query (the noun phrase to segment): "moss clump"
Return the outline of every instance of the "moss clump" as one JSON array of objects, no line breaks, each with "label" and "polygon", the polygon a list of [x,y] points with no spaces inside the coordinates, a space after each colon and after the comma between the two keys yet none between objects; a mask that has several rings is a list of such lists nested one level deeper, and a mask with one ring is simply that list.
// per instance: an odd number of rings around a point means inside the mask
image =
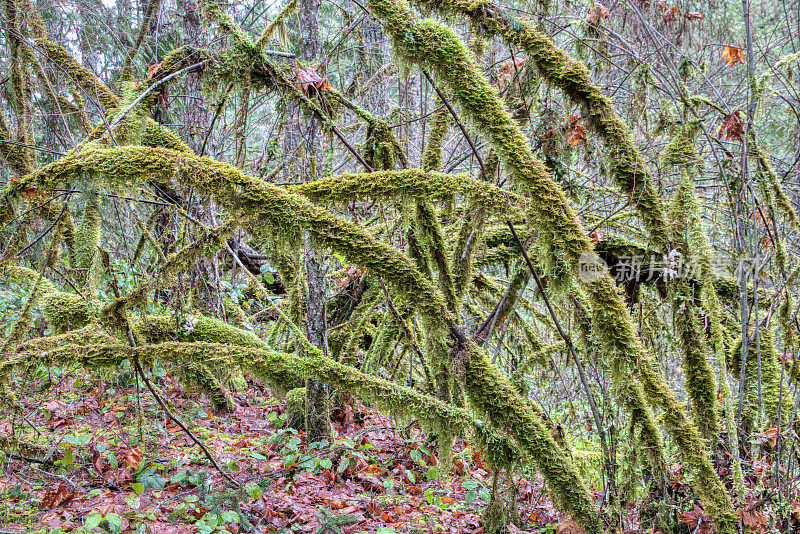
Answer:
[{"label": "moss clump", "polygon": [[286,400],[287,404],[285,413],[287,414],[286,425],[297,430],[301,430],[305,428],[305,422],[306,412],[305,407],[306,391],[305,387],[291,389],[286,395]]},{"label": "moss clump", "polygon": [[481,514],[481,523],[484,529],[487,534],[501,534],[508,531],[507,527],[510,523],[516,525],[521,522],[516,508],[515,503],[508,504],[496,498],[491,500]]}]

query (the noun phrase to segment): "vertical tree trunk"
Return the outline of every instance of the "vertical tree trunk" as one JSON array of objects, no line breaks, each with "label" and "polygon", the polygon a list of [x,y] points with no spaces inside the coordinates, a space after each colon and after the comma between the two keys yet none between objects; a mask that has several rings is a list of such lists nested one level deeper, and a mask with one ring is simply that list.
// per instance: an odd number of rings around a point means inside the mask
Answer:
[{"label": "vertical tree trunk", "polygon": [[[305,258],[308,291],[307,295],[306,326],[307,336],[311,343],[318,347],[327,355],[326,328],[326,300],[324,268],[322,255],[315,248],[310,236],[306,234],[304,238]],[[332,435],[327,396],[327,388],[320,381],[308,380],[306,386],[306,431],[309,442],[331,439]],[[303,0],[299,3],[298,16],[300,23],[301,57],[304,61],[316,64],[319,60],[321,48],[319,29],[319,12],[320,0]],[[317,159],[321,152],[321,141],[319,129],[313,123],[309,125],[301,176],[305,182],[316,178]],[[314,121],[313,117],[308,117],[307,121]]]}]

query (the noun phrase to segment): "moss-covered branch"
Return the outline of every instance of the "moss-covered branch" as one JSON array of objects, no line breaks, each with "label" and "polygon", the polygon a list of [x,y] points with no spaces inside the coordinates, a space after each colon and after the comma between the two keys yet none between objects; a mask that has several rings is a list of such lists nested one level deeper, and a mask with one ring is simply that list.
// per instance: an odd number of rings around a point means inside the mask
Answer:
[{"label": "moss-covered branch", "polygon": [[570,57],[565,51],[557,47],[547,35],[539,31],[528,21],[506,14],[498,5],[486,0],[475,2],[468,0],[414,0],[421,6],[448,15],[465,16],[479,25],[484,33],[503,37],[509,45],[521,47],[544,79],[560,89],[574,102],[582,106],[589,125],[602,138],[608,152],[607,158],[612,176],[620,187],[628,196],[632,205],[636,207],[651,236],[654,245],[661,249],[666,248],[669,238],[664,208],[655,188],[655,181],[633,141],[628,129],[615,112],[610,101],[592,81],[586,66]]}]

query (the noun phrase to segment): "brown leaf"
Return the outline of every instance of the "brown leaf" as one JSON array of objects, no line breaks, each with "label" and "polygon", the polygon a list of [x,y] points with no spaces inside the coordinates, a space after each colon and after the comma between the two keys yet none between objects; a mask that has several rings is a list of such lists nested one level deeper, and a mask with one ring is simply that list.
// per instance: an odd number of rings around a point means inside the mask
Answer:
[{"label": "brown leaf", "polygon": [[721,54],[721,58],[727,62],[730,67],[738,63],[745,64],[745,55],[743,49],[733,46],[725,45]]},{"label": "brown leaf", "polygon": [[568,519],[559,523],[556,529],[556,534],[585,534],[585,532],[573,519]]},{"label": "brown leaf", "polygon": [[138,467],[142,459],[142,455],[143,451],[138,448],[134,448],[128,450],[124,455],[121,462],[124,466],[134,469]]},{"label": "brown leaf", "polygon": [[504,62],[501,66],[497,76],[497,86],[501,91],[507,87],[510,82],[521,68],[522,68],[527,60],[526,56]]},{"label": "brown leaf", "polygon": [[722,124],[720,126],[718,137],[722,137],[724,133],[726,140],[730,140],[737,141],[741,143],[743,142],[744,127],[744,123],[738,110],[730,114],[724,116]]},{"label": "brown leaf", "polygon": [[23,196],[27,199],[34,199],[47,194],[47,190],[39,188],[35,186],[31,186],[26,188],[22,192]]},{"label": "brown leaf", "polygon": [[586,21],[590,24],[595,25],[599,22],[609,17],[610,13],[609,9],[606,6],[599,2],[595,2],[593,7],[590,10],[587,16]]},{"label": "brown leaf", "polygon": [[741,523],[749,530],[754,530],[759,532],[763,532],[768,528],[769,524],[767,516],[755,510],[749,511],[747,509],[737,508],[736,512]]},{"label": "brown leaf", "polygon": [[307,96],[311,96],[311,90],[314,89],[314,93],[319,93],[323,92],[328,88],[332,86],[327,79],[320,76],[317,72],[317,67],[313,66],[310,66],[305,69],[299,68],[298,66],[294,83],[296,88],[301,91]]},{"label": "brown leaf", "polygon": [[104,464],[103,459],[99,451],[98,452],[95,448],[92,452],[92,464],[98,472],[102,474],[104,471]]},{"label": "brown leaf", "polygon": [[695,504],[693,510],[685,512],[680,512],[681,522],[687,525],[692,532],[696,532],[698,534],[714,534],[716,531],[716,526],[713,524],[709,515],[705,514],[701,508]]},{"label": "brown leaf", "polygon": [[75,497],[75,493],[69,493],[67,486],[65,484],[61,484],[56,488],[51,490],[46,493],[41,502],[41,508],[55,508],[67,504]]},{"label": "brown leaf", "polygon": [[699,21],[703,20],[704,16],[702,13],[691,11],[685,13],[684,17],[689,21]]},{"label": "brown leaf", "polygon": [[568,120],[569,124],[569,128],[567,134],[567,139],[570,146],[575,146],[582,141],[586,139],[587,133],[585,129],[580,125],[578,123],[579,117],[575,116],[571,116]]},{"label": "brown leaf", "polygon": [[147,77],[148,79],[152,79],[161,69],[161,63],[157,63],[150,66],[147,70]]},{"label": "brown leaf", "polygon": [[677,20],[681,10],[678,6],[674,6],[666,11],[663,16],[664,21],[669,22],[673,22]]}]

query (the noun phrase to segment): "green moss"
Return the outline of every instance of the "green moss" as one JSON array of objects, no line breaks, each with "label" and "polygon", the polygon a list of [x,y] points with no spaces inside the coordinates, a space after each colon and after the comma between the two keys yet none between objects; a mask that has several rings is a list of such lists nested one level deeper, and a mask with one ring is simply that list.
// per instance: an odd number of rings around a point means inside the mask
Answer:
[{"label": "green moss", "polygon": [[305,411],[306,387],[291,389],[286,395],[287,408],[285,412],[287,416],[286,422],[286,426],[299,430],[305,429]]},{"label": "green moss", "polygon": [[[610,101],[592,81],[588,69],[555,45],[549,37],[537,29],[528,21],[506,14],[501,7],[489,1],[453,0],[415,0],[419,5],[443,14],[465,16],[478,25],[484,34],[501,36],[510,46],[523,48],[530,64],[535,65],[542,78],[560,89],[574,102],[581,106],[590,128],[598,134],[605,144],[610,173],[618,185],[629,197],[631,204],[635,206],[650,233],[652,242],[660,249],[665,248],[668,241],[668,233],[663,206],[655,188],[655,181],[634,143],[628,129],[615,113]],[[406,27],[412,25],[411,17],[407,17]],[[393,17],[393,22],[401,22],[401,17]],[[418,33],[412,37],[416,39],[421,37]],[[398,23],[398,32],[403,31]],[[453,71],[457,75],[461,75],[459,71]]]}]

